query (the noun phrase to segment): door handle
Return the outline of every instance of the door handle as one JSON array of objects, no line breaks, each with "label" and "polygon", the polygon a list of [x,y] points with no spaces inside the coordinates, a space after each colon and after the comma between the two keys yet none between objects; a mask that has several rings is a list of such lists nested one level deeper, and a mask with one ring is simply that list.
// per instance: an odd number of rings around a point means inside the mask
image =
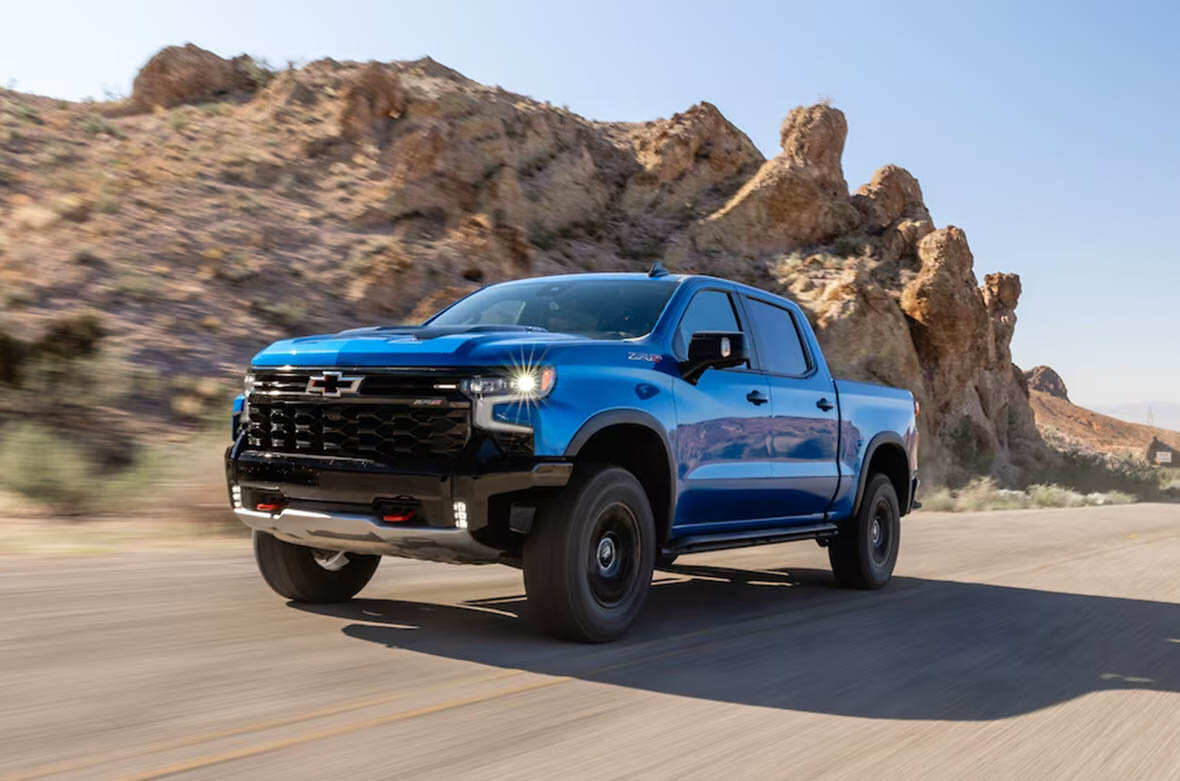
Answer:
[{"label": "door handle", "polygon": [[826,398],[822,398],[816,402],[816,406],[820,409],[824,411],[829,411],[834,408],[834,404],[828,401]]},{"label": "door handle", "polygon": [[746,397],[748,401],[756,405],[760,405],[768,402],[769,400],[765,394],[757,390],[753,390],[748,393]]}]

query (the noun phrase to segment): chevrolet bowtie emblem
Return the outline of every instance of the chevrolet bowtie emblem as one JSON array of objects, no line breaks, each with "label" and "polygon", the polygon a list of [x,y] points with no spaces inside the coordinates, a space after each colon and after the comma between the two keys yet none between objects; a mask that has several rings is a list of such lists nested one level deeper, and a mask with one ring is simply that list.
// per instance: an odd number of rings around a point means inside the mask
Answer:
[{"label": "chevrolet bowtie emblem", "polygon": [[319,395],[324,397],[337,398],[345,394],[357,394],[364,377],[347,377],[336,371],[326,371],[319,375],[314,375],[309,378],[305,393],[313,395]]}]

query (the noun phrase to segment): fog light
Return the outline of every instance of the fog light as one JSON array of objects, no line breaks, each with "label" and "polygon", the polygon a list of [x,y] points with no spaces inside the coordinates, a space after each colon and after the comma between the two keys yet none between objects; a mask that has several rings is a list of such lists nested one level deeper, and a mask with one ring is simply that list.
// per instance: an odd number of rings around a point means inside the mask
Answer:
[{"label": "fog light", "polygon": [[239,510],[242,506],[242,494],[241,487],[234,483],[231,487],[231,496],[233,507]]},{"label": "fog light", "polygon": [[456,528],[464,529],[468,528],[467,505],[462,501],[455,501],[453,505],[454,524]]}]

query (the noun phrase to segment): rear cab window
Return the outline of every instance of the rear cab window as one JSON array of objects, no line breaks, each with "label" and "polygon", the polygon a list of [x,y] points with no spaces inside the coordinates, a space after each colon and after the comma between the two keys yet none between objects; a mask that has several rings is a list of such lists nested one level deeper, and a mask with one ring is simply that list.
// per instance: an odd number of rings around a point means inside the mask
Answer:
[{"label": "rear cab window", "polygon": [[814,365],[804,344],[794,313],[787,309],[749,296],[742,296],[752,324],[762,370],[773,374],[794,377],[806,376]]}]

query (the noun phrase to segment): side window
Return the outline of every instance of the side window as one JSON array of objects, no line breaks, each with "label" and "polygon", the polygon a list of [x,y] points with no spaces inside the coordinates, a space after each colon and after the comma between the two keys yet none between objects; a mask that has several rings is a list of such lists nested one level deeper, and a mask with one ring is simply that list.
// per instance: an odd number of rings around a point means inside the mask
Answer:
[{"label": "side window", "polygon": [[746,297],[745,301],[755,333],[759,356],[764,369],[775,374],[798,376],[805,374],[810,367],[806,352],[803,346],[794,316],[786,309]]},{"label": "side window", "polygon": [[705,331],[718,332],[740,332],[741,330],[729,295],[721,291],[705,290],[695,294],[687,307],[678,327],[674,341],[674,352],[681,358],[687,357],[689,343],[693,333]]}]

